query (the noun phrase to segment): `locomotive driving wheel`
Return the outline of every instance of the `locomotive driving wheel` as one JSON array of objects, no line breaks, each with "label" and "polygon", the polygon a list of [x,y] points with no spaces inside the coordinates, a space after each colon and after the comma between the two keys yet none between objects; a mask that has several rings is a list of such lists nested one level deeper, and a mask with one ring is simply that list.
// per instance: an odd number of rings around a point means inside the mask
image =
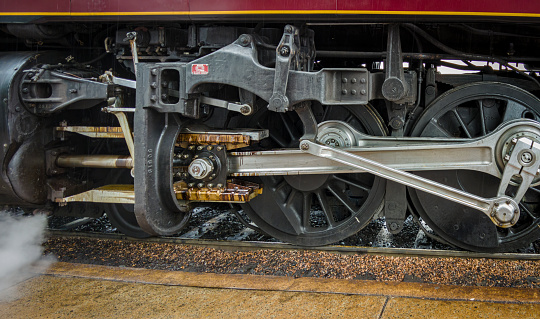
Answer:
[{"label": "locomotive driving wheel", "polygon": [[[262,194],[242,206],[249,218],[264,232],[283,241],[299,245],[310,246],[326,245],[341,240],[361,230],[382,207],[385,184],[385,180],[366,173],[364,174],[337,174],[315,175],[280,176],[260,177],[264,190]],[[263,110],[251,118],[250,126],[270,129],[270,138],[266,142],[265,148],[291,148],[298,149],[299,139],[303,134],[302,124],[295,112],[277,113]],[[344,122],[367,134],[374,135],[385,135],[385,130],[381,120],[376,111],[369,106],[337,106],[327,107],[315,104],[312,108],[318,123],[331,120]],[[318,141],[340,147],[347,143],[346,129],[340,130],[338,126],[318,137]]]},{"label": "locomotive driving wheel", "polygon": [[[525,119],[540,120],[540,100],[531,94],[517,87],[507,84],[491,82],[480,82],[460,86],[446,92],[436,99],[419,118],[411,132],[411,136],[432,137],[448,137],[471,138],[484,136],[501,124],[516,119]],[[465,249],[484,252],[500,252],[509,251],[524,247],[540,237],[540,187],[532,185],[519,204],[521,214],[518,222],[510,228],[499,228],[483,213],[448,200],[413,189],[409,189],[409,195],[413,210],[441,238],[454,245]],[[481,172],[461,170],[422,172],[417,174],[430,179],[487,198],[493,197],[497,194],[499,179],[495,177]],[[513,196],[518,187],[513,187],[507,194]]]}]

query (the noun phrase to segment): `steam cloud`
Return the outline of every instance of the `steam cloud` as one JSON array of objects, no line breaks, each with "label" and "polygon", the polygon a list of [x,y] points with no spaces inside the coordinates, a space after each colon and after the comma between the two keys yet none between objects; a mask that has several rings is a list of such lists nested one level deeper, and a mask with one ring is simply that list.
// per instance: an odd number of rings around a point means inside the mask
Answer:
[{"label": "steam cloud", "polygon": [[43,248],[42,243],[44,240],[44,234],[47,222],[46,216],[42,215],[30,216],[32,217],[12,216],[5,212],[0,212],[0,301],[16,298],[13,291],[5,291],[10,287],[30,278],[42,270],[45,270],[53,261],[49,258],[42,259]]}]

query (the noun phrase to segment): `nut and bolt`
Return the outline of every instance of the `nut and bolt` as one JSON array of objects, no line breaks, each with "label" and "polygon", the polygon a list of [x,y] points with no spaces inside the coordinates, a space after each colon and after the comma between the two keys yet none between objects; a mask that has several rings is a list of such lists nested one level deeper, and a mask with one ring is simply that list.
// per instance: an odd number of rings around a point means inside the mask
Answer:
[{"label": "nut and bolt", "polygon": [[250,107],[246,106],[242,106],[240,109],[240,112],[243,114],[249,114],[250,112]]},{"label": "nut and bolt", "polygon": [[504,160],[507,161],[511,160],[510,159],[510,154],[509,156],[508,154],[504,156]]},{"label": "nut and bolt", "polygon": [[203,146],[197,146],[197,150],[199,150],[199,151],[203,149]]},{"label": "nut and bolt", "polygon": [[290,48],[288,46],[284,45],[285,46],[282,46],[279,50],[280,55],[284,57],[285,57],[289,56],[290,52]]},{"label": "nut and bolt", "polygon": [[533,159],[533,155],[529,152],[523,152],[521,156],[521,161],[524,163],[531,163]]},{"label": "nut and bolt", "polygon": [[246,46],[250,44],[251,41],[249,36],[244,34],[240,36],[239,41],[242,46]]},{"label": "nut and bolt", "polygon": [[207,184],[208,187],[211,188],[214,186],[212,183]]},{"label": "nut and bolt", "polygon": [[353,89],[352,91],[351,89],[351,95],[356,95],[357,91]]},{"label": "nut and bolt", "polygon": [[360,81],[362,83],[366,83],[366,79],[365,78],[361,78]]},{"label": "nut and bolt", "polygon": [[195,184],[193,183],[189,183],[188,186],[189,187],[191,188],[195,186]]},{"label": "nut and bolt", "polygon": [[192,146],[187,147],[189,148],[187,149],[192,150],[196,147],[192,145]]},{"label": "nut and bolt", "polygon": [[348,81],[348,79],[346,78],[342,78],[342,82],[345,83],[349,82]]},{"label": "nut and bolt", "polygon": [[357,81],[357,79],[356,78],[352,78],[351,81],[351,83],[356,83]]},{"label": "nut and bolt", "polygon": [[217,151],[220,151],[224,148],[221,146],[217,146],[217,149],[216,147]]},{"label": "nut and bolt", "polygon": [[204,183],[198,183],[197,186],[199,188],[203,188],[205,186]]},{"label": "nut and bolt", "polygon": [[156,76],[158,74],[158,70],[156,69],[152,69],[151,72],[152,75]]},{"label": "nut and bolt", "polygon": [[349,92],[345,89],[344,89],[341,91],[342,95],[345,95]]},{"label": "nut and bolt", "polygon": [[188,167],[188,171],[190,175],[196,179],[203,179],[207,177],[211,174],[214,169],[214,165],[213,164],[209,159],[205,158],[199,158],[201,159],[196,159],[192,161]]},{"label": "nut and bolt", "polygon": [[303,143],[302,145],[301,143],[301,150],[307,150],[309,149],[309,145],[307,143]]},{"label": "nut and bolt", "polygon": [[215,185],[219,188],[223,187],[223,184],[222,184],[218,183],[220,184]]},{"label": "nut and bolt", "polygon": [[207,150],[210,151],[213,149],[213,146],[209,145],[208,147],[207,145]]},{"label": "nut and bolt", "polygon": [[367,91],[366,93],[366,90],[362,89],[364,90],[361,90],[361,94],[364,95],[366,95]]}]

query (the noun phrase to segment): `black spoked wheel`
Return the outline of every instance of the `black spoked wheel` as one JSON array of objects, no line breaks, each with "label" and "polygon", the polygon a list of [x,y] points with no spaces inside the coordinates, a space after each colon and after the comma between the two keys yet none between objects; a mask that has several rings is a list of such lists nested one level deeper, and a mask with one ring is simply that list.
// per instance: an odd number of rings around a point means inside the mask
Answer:
[{"label": "black spoked wheel", "polygon": [[[286,242],[307,246],[316,246],[329,244],[345,238],[359,231],[369,222],[375,213],[381,209],[385,186],[385,180],[369,174],[331,174],[327,175],[276,176],[260,178],[265,188],[262,194],[243,206],[245,212],[264,232]],[[302,126],[295,113],[289,112],[284,114],[262,111],[251,119],[250,127],[269,128],[271,137],[261,144],[266,148],[298,148],[299,140],[303,133]],[[326,107],[314,104],[313,111],[319,123],[330,120],[342,121],[365,133],[372,135],[384,135],[385,131],[377,112],[369,106],[365,107]]]},{"label": "black spoked wheel", "polygon": [[[489,82],[482,82],[464,85],[448,91],[435,100],[420,117],[412,130],[411,135],[427,137],[452,137],[471,138],[484,136],[494,130],[501,124],[512,120],[524,118],[538,121],[540,117],[540,100],[531,94],[517,87],[508,84]],[[409,189],[409,194],[413,209],[434,231],[437,235],[448,242],[464,249],[485,252],[499,252],[510,251],[524,247],[540,237],[540,187],[531,187],[519,204],[521,212],[519,221],[512,228],[497,228],[490,219],[481,212],[421,191]],[[461,170],[448,170],[417,173],[422,176],[465,191],[487,198],[496,196],[500,179],[481,172]]]},{"label": "black spoked wheel", "polygon": [[[124,204],[112,203],[105,205],[106,214],[112,226],[114,226],[119,231],[130,237],[139,238],[146,238],[151,236],[142,230],[137,222],[134,210],[134,204]],[[133,184],[133,178],[130,173],[130,170],[126,169],[117,169],[112,172],[108,179],[108,184]]]}]

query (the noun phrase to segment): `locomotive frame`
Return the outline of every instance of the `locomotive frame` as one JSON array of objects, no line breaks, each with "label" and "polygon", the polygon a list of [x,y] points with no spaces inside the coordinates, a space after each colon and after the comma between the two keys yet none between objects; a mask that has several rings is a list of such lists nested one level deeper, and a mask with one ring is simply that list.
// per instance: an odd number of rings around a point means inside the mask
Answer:
[{"label": "locomotive frame", "polygon": [[[18,2],[0,14],[5,47],[0,55],[3,67],[0,94],[2,101],[0,198],[2,203],[80,216],[98,216],[105,210],[117,228],[132,236],[177,234],[186,224],[194,204],[213,202],[238,204],[261,231],[288,242],[310,246],[334,243],[361,230],[376,215],[385,216],[389,232],[399,232],[407,215],[411,213],[426,231],[438,239],[466,249],[481,251],[506,251],[521,248],[540,237],[540,174],[540,112],[538,64],[540,6],[528,1],[518,1],[517,12],[510,10],[511,2],[419,1],[412,5],[392,1],[358,4],[352,1],[296,1],[293,8],[282,0],[263,5],[240,2],[186,1],[157,3],[155,9],[140,1],[128,5],[121,2],[45,2],[34,12],[27,12]],[[440,67],[461,70],[461,74],[440,74]]]}]

